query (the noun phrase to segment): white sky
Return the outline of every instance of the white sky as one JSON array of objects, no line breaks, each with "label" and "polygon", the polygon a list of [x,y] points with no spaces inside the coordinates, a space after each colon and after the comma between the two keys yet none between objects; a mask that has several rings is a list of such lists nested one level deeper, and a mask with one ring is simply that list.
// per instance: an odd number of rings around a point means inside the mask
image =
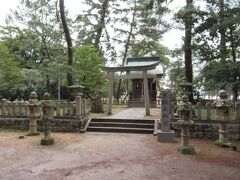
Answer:
[{"label": "white sky", "polygon": [[[178,47],[182,44],[182,42],[183,32],[179,30],[175,29],[173,29],[163,35],[162,44],[166,46],[171,49]],[[6,15],[10,12],[10,9],[15,9],[19,1],[20,0],[3,0],[2,2],[1,0],[0,13],[0,25],[4,25],[5,23],[5,19]],[[65,0],[65,7],[69,12],[72,17],[75,17],[81,11],[82,7],[83,6],[81,2],[83,0]],[[168,5],[168,6],[172,11],[176,11],[182,7],[185,3],[185,0],[174,0],[173,2]],[[166,19],[171,19],[171,17],[170,17]]]}]

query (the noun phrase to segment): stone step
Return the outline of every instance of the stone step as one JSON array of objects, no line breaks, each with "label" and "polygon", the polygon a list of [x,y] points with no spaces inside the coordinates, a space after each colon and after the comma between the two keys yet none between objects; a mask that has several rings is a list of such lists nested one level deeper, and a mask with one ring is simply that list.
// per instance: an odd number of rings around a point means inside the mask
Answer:
[{"label": "stone step", "polygon": [[91,127],[89,126],[87,130],[87,131],[96,132],[106,132],[121,133],[132,133],[147,134],[153,134],[153,129],[137,128],[131,128],[115,127]]},{"label": "stone step", "polygon": [[144,119],[117,119],[101,118],[93,118],[92,117],[91,122],[116,122],[131,123],[143,123],[150,124],[154,124],[154,120]]},{"label": "stone step", "polygon": [[89,127],[120,127],[135,128],[141,128],[152,129],[154,128],[154,124],[150,123],[134,123],[118,122],[91,122],[89,125]]}]

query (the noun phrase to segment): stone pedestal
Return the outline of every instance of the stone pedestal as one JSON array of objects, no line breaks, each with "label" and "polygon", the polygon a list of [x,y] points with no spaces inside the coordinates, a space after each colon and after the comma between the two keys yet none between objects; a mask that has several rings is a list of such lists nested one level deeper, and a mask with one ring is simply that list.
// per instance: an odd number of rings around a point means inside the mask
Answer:
[{"label": "stone pedestal", "polygon": [[189,129],[192,124],[193,124],[192,117],[192,108],[191,104],[188,100],[188,96],[187,95],[183,95],[182,98],[182,102],[180,103],[178,108],[179,116],[180,119],[177,122],[181,128],[181,141],[180,145],[177,149],[177,151],[181,152],[183,154],[187,155],[191,155],[195,153],[194,148],[191,146],[189,146]]},{"label": "stone pedestal", "polygon": [[222,122],[219,126],[219,132],[218,130],[219,135],[219,139],[216,141],[215,142],[216,145],[224,147],[230,145],[230,142],[227,137],[228,132],[227,129],[227,124],[226,122]]},{"label": "stone pedestal", "polygon": [[187,154],[186,155],[190,154],[190,155],[195,153],[194,148],[191,146],[189,146],[189,128],[193,123],[192,121],[186,122],[188,121],[178,121],[179,125],[180,123],[181,129],[181,141],[180,146],[176,149],[183,154]]},{"label": "stone pedestal", "polygon": [[175,134],[174,130],[170,130],[169,132],[161,131],[163,130],[158,130],[157,134],[157,138],[158,142],[175,142]]},{"label": "stone pedestal", "polygon": [[28,131],[27,136],[32,136],[39,135],[39,132],[37,132],[37,118],[41,117],[40,116],[39,107],[39,105],[36,92],[33,91],[30,96],[29,103],[29,132]]},{"label": "stone pedestal", "polygon": [[230,144],[230,142],[227,137],[228,132],[227,129],[227,122],[230,121],[230,108],[232,105],[229,99],[228,100],[228,95],[226,91],[224,90],[220,90],[218,94],[218,96],[221,98],[215,101],[217,102],[214,102],[214,106],[216,107],[216,119],[220,121],[221,121],[219,127],[219,139],[216,141],[215,142],[216,145],[223,147],[228,147]]},{"label": "stone pedestal", "polygon": [[49,93],[45,93],[44,96],[44,100],[42,102],[43,114],[42,118],[44,123],[44,136],[41,140],[41,145],[50,145],[54,144],[54,138],[51,137],[51,120],[52,120],[54,116],[54,111],[53,102],[54,101],[50,100],[50,96]]},{"label": "stone pedestal", "polygon": [[171,114],[170,116],[171,110],[171,94],[170,90],[165,90],[161,91],[161,116],[160,120],[161,126],[161,130],[158,130],[157,133],[157,138],[158,142],[175,142],[175,132],[172,130],[170,130],[170,122]]}]

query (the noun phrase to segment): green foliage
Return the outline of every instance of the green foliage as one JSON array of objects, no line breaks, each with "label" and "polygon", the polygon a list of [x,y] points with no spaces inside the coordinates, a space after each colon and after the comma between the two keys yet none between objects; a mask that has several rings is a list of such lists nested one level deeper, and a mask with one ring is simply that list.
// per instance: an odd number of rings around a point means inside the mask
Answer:
[{"label": "green foliage", "polygon": [[14,56],[12,55],[11,54],[6,46],[2,44],[0,44],[0,55],[1,53],[0,60],[0,92],[3,96],[8,97],[12,93],[10,92],[15,92],[18,87],[22,82],[24,79],[23,73],[22,72],[18,65],[18,64],[15,60]]},{"label": "green foliage", "polygon": [[183,53],[181,49],[176,49],[172,51],[170,53],[172,57],[178,59],[176,60],[171,62],[169,66],[168,73],[169,78],[170,82],[169,86],[173,89],[177,91],[179,89],[179,85],[182,81],[184,79],[184,75],[183,58]]},{"label": "green foliage", "polygon": [[240,86],[240,81],[235,81],[234,78],[234,73],[236,72],[238,77],[240,77],[240,70],[239,72],[240,67],[240,63],[233,64],[230,62],[223,63],[214,61],[208,64],[202,69],[202,73],[198,76],[198,81],[202,83],[202,87],[203,85],[207,91],[223,88],[228,88],[233,86],[234,85]]},{"label": "green foliage", "polygon": [[94,47],[90,45],[86,45],[82,46],[76,47],[74,55],[74,62],[73,66],[74,76],[75,77],[79,80],[80,84],[86,87],[87,91],[91,93],[94,93],[99,90],[102,90],[103,88],[106,84],[106,82],[104,78],[104,74],[100,69],[101,65],[102,65],[104,60],[102,56],[100,56],[95,47]]}]

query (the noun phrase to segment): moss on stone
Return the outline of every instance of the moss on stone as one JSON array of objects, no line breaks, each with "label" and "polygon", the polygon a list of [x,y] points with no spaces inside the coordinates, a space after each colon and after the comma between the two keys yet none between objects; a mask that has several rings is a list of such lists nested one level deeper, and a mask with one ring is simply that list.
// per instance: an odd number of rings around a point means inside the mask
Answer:
[{"label": "moss on stone", "polygon": [[42,138],[40,144],[43,145],[50,145],[54,144],[54,139],[52,138]]},{"label": "moss on stone", "polygon": [[39,132],[29,132],[25,135],[28,136],[36,136],[40,134]]},{"label": "moss on stone", "polygon": [[229,147],[228,143],[230,142],[226,141],[221,141],[217,140],[213,143],[216,145],[220,147],[224,147],[225,148]]}]

